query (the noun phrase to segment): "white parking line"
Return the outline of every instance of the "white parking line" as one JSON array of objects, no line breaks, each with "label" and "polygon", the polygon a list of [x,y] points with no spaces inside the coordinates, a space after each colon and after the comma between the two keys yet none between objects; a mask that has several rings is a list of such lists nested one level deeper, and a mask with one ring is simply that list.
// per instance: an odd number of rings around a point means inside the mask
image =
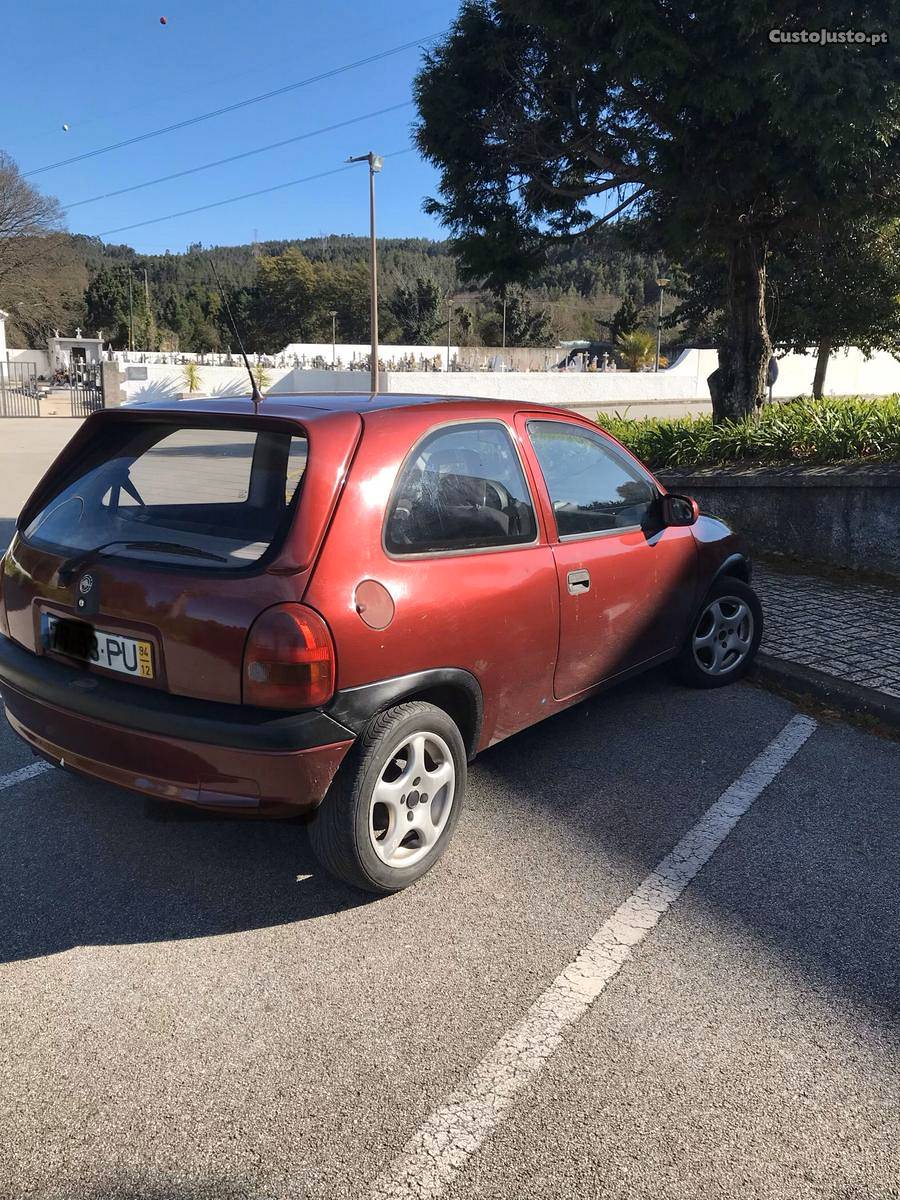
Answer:
[{"label": "white parking line", "polygon": [[432,1200],[440,1196],[502,1118],[514,1099],[535,1077],[559,1045],[567,1028],[579,1020],[758,798],[818,727],[813,719],[796,715],[599,929],[586,946],[469,1075],[466,1081],[429,1117],[370,1191],[371,1200]]},{"label": "white parking line", "polygon": [[53,769],[52,765],[43,761],[37,761],[0,777],[0,791],[10,788]]}]

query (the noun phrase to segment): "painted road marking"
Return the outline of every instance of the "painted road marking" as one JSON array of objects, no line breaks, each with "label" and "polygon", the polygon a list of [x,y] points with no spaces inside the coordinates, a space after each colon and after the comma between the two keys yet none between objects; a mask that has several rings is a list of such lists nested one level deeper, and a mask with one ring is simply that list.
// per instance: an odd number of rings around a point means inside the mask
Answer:
[{"label": "painted road marking", "polygon": [[52,765],[43,761],[37,761],[33,763],[0,777],[0,791],[10,788],[53,769]]},{"label": "painted road marking", "polygon": [[370,1191],[370,1200],[433,1200],[441,1195],[501,1119],[518,1094],[532,1081],[562,1041],[563,1033],[582,1016],[710,858],[763,791],[774,780],[818,727],[813,719],[797,715],[719,798],[605,923],[576,957],[528,1010],[524,1017],[498,1041],[459,1089],[429,1117]]}]

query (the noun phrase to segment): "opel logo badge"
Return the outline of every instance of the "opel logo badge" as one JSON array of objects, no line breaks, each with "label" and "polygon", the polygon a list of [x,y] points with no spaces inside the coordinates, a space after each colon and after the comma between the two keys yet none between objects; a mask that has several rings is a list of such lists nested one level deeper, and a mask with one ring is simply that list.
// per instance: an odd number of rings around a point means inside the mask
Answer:
[{"label": "opel logo badge", "polygon": [[79,592],[82,596],[86,596],[93,588],[94,582],[92,575],[86,574],[80,578],[78,588]]}]

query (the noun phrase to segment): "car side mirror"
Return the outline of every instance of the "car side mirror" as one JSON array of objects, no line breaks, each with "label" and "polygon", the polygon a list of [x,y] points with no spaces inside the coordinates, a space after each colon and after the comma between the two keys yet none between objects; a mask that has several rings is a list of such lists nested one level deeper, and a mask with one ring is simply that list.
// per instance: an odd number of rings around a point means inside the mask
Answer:
[{"label": "car side mirror", "polygon": [[663,521],[666,526],[680,527],[693,525],[697,521],[700,514],[698,504],[693,498],[681,495],[668,494],[662,497],[662,513]]}]

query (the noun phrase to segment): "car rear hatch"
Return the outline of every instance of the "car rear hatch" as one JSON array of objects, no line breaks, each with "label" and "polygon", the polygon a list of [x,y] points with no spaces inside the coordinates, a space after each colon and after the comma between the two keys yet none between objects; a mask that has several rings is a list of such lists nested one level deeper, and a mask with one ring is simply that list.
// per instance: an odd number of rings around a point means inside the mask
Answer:
[{"label": "car rear hatch", "polygon": [[10,637],[24,647],[82,670],[187,697],[235,703],[242,700],[242,662],[248,631],[259,614],[275,604],[300,601],[362,427],[358,414],[299,410],[296,418],[171,408],[111,410],[91,417],[51,468],[24,508],[15,538],[2,564],[2,604]]}]

